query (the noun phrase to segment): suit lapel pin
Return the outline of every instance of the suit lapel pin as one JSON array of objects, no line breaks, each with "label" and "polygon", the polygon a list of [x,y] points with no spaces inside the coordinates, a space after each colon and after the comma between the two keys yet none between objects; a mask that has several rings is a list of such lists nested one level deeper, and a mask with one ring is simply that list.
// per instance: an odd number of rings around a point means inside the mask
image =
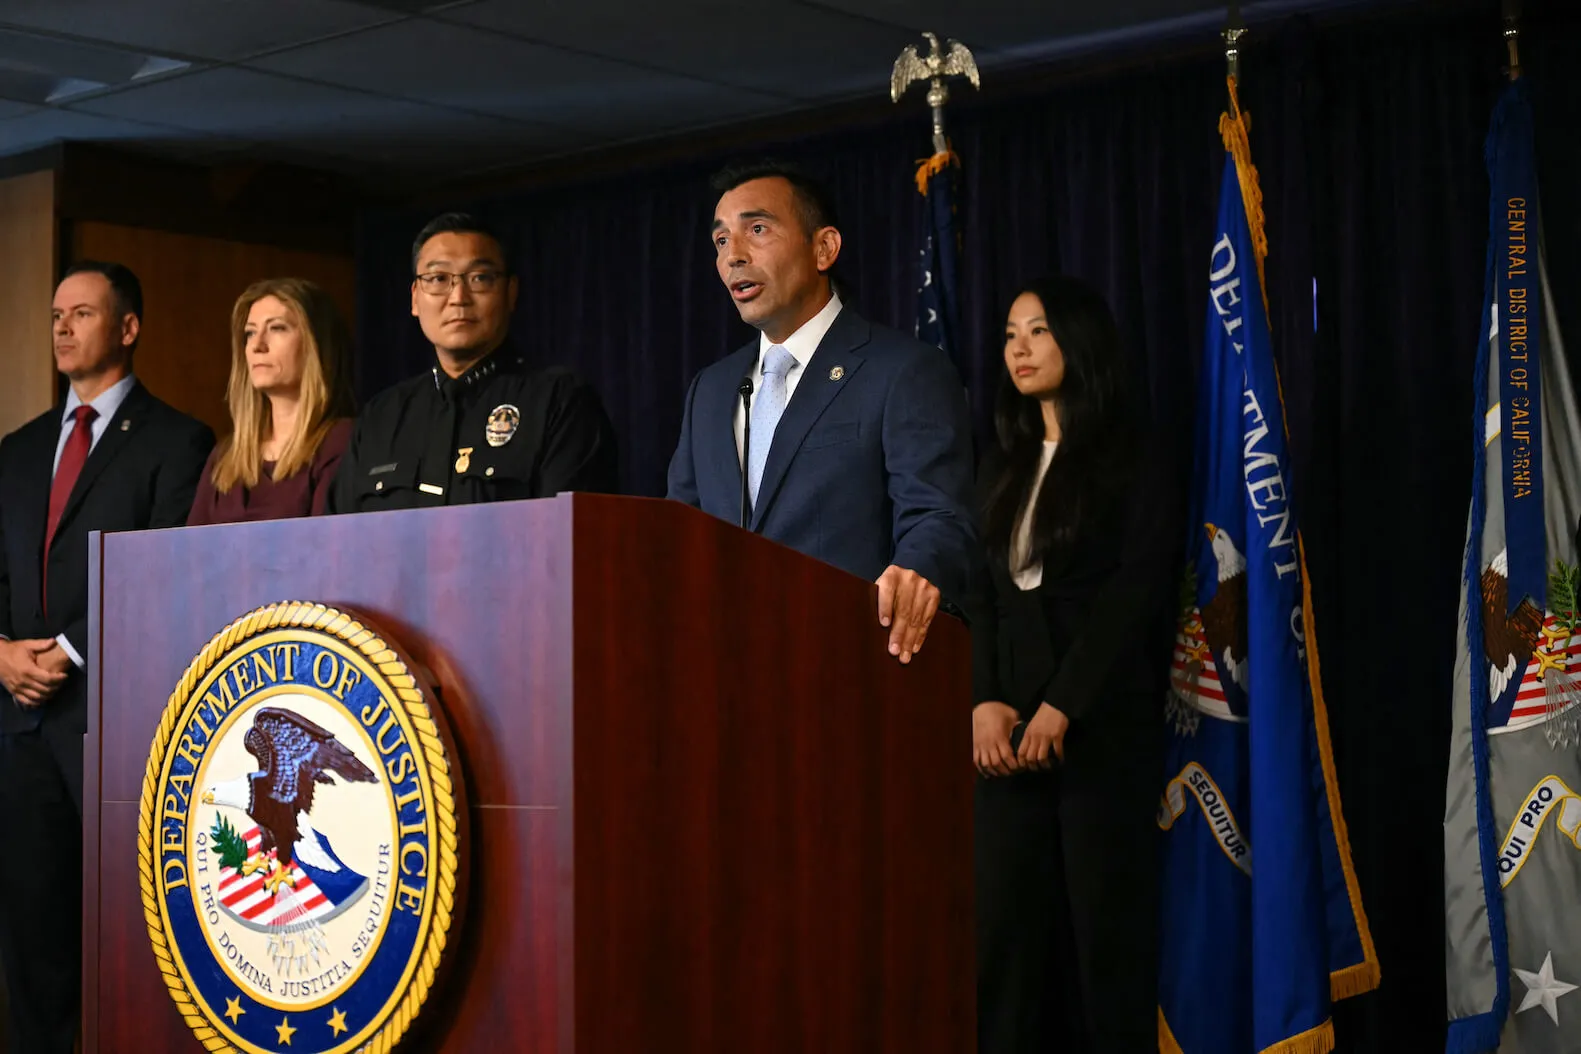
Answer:
[{"label": "suit lapel pin", "polygon": [[128,432],[132,423],[127,419],[123,419],[120,424],[120,430],[123,432]]},{"label": "suit lapel pin", "polygon": [[839,381],[844,377],[845,373],[843,367],[837,365],[830,370],[829,377],[830,381]]}]

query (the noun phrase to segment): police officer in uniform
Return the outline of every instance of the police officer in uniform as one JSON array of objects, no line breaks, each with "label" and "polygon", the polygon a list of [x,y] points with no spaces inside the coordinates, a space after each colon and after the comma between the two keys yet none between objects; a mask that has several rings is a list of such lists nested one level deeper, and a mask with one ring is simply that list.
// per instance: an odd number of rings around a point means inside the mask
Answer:
[{"label": "police officer in uniform", "polygon": [[343,513],[548,497],[563,491],[612,492],[616,489],[616,444],[612,426],[595,392],[567,368],[531,365],[504,345],[518,293],[518,278],[509,271],[501,241],[483,223],[463,213],[446,213],[429,222],[414,240],[412,312],[436,350],[432,372],[401,383],[373,399],[360,414],[328,503],[328,511]]}]

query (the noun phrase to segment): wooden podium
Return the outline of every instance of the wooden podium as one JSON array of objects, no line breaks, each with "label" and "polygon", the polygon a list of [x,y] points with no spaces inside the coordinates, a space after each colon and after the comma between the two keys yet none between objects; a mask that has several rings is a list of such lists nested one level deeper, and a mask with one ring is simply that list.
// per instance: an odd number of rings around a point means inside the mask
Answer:
[{"label": "wooden podium", "polygon": [[673,502],[565,494],[541,501],[92,536],[89,729],[85,741],[84,1052],[201,1051],[168,995],[150,948],[139,892],[136,829],[146,758],[164,704],[192,658],[235,617],[275,600],[319,601],[366,615],[432,673],[457,744],[470,802],[470,892],[450,972],[402,1049],[419,1052],[529,1051],[567,1054],[968,1052],[974,1048],[969,647],[964,627],[942,615],[909,667],[886,655],[871,584]]}]

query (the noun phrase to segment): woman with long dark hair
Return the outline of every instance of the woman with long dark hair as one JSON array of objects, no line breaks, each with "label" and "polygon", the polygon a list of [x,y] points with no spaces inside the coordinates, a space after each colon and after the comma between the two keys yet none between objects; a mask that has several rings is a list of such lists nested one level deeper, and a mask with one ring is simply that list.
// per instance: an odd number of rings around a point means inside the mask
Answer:
[{"label": "woman with long dark hair", "polygon": [[995,416],[997,445],[980,472],[988,586],[973,620],[974,674],[973,751],[979,774],[976,799],[979,1052],[1156,1052],[1156,814],[1162,766],[1162,705],[1167,685],[1180,502],[1169,452],[1148,441],[1113,317],[1101,296],[1073,278],[1053,277],[1026,285],[1007,310],[1002,375]]}]

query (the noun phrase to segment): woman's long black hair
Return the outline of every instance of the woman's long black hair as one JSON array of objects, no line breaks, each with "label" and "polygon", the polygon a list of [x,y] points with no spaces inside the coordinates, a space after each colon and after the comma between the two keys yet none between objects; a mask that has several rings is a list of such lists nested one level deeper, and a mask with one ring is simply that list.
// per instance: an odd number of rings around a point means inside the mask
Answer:
[{"label": "woman's long black hair", "polygon": [[[1036,295],[1064,361],[1063,381],[1054,398],[1061,436],[1039,494],[1032,530],[1031,560],[1037,561],[1106,526],[1127,483],[1136,447],[1136,410],[1115,319],[1103,297],[1085,283],[1067,276],[1050,276],[1024,285],[1006,302],[1005,319],[1014,300],[1024,293]],[[1034,484],[1041,458],[1045,427],[1039,398],[1020,394],[1007,368],[1002,370],[994,414],[1000,457],[988,494],[984,515],[985,540],[997,558],[1007,559],[1015,524]]]}]

